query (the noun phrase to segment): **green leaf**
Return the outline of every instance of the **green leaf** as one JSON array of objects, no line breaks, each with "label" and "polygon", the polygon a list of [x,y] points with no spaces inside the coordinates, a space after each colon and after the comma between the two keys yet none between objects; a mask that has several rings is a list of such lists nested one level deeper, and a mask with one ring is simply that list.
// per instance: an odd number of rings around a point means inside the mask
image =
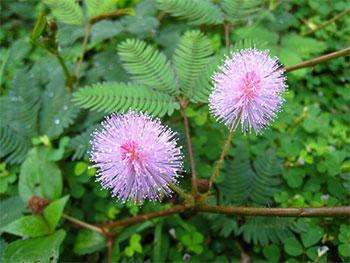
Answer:
[{"label": "green leaf", "polygon": [[163,242],[162,238],[163,234],[162,236],[163,221],[162,221],[156,225],[154,233],[153,250],[153,261],[156,262],[160,262],[165,259],[162,256],[162,242]]},{"label": "green leaf", "polygon": [[87,0],[85,1],[87,9],[87,13],[90,19],[91,18],[97,16],[103,13],[110,12],[116,9],[116,0]]},{"label": "green leaf", "polygon": [[31,239],[24,240],[20,240],[10,243],[6,248],[3,258],[4,262],[33,262],[48,263],[57,262],[59,257],[59,248],[66,235],[64,230],[58,230],[57,232],[49,236]]},{"label": "green leaf", "polygon": [[319,242],[323,236],[324,234],[324,230],[320,227],[316,225],[311,225],[307,232],[301,234],[301,239],[305,247],[309,247]]},{"label": "green leaf", "polygon": [[291,50],[293,53],[297,53],[299,55],[303,58],[305,58],[312,54],[316,54],[321,53],[328,47],[325,43],[312,38],[300,36],[295,34],[289,34],[282,38],[282,48],[285,49]]},{"label": "green leaf", "polygon": [[69,196],[65,196],[51,203],[46,207],[45,208],[43,212],[43,217],[44,215],[45,220],[49,227],[51,231],[54,231],[60,219],[63,212],[65,206],[69,198]]},{"label": "green leaf", "polygon": [[[54,80],[53,80],[46,86],[46,90],[42,94],[42,108],[40,114],[40,125],[39,129],[41,134],[48,135],[49,138],[55,138],[62,134],[65,128],[69,127],[73,122],[79,113],[79,109],[71,102],[72,96],[67,92],[66,87],[64,80],[61,75],[57,75]],[[55,65],[58,67],[60,65]],[[55,64],[51,65],[54,66]]]},{"label": "green leaf", "polygon": [[78,3],[77,4],[75,0],[43,0],[43,2],[49,6],[51,10],[53,15],[58,21],[66,24],[75,25],[82,25],[84,21],[83,14],[82,10]]},{"label": "green leaf", "polygon": [[73,249],[75,253],[81,255],[93,253],[102,250],[106,245],[106,241],[103,235],[102,235],[98,233],[87,229],[82,229],[84,230],[80,230],[75,240]]},{"label": "green leaf", "polygon": [[57,199],[61,196],[62,188],[62,178],[61,171],[55,163],[51,162],[46,159],[45,151],[41,148],[37,147],[39,148],[34,148],[29,152],[27,157],[23,164],[22,163],[19,179],[19,193],[22,199],[27,202],[30,197],[36,195],[51,200]]},{"label": "green leaf", "polygon": [[243,233],[244,240],[250,243],[265,245],[269,244],[270,242],[275,243],[283,243],[285,240],[294,236],[293,232],[297,222],[290,218],[256,217],[254,218],[249,218],[245,224],[240,227],[238,233]]},{"label": "green leaf", "polygon": [[[189,99],[193,101],[206,101],[211,89],[210,85],[198,85],[199,80],[204,74],[208,66],[209,62],[212,62],[211,56],[213,53],[213,49],[209,39],[199,31],[187,31],[180,40],[179,44],[175,50],[173,59],[175,68],[179,81],[179,87],[182,93]],[[210,74],[208,74],[208,83],[210,79]]]},{"label": "green leaf", "polygon": [[338,246],[338,250],[340,254],[341,255],[345,257],[350,257],[350,243],[345,243],[347,244],[341,244]]},{"label": "green leaf", "polygon": [[157,7],[161,10],[181,19],[185,19],[189,21],[189,24],[196,25],[205,24],[209,25],[216,24],[221,24],[223,21],[223,15],[219,7],[208,0],[157,0]]},{"label": "green leaf", "polygon": [[8,197],[10,198],[0,200],[0,212],[1,210],[0,217],[0,232],[1,232],[3,228],[12,222],[18,219],[22,216],[22,212],[24,212],[26,208],[26,204],[24,203],[20,197],[14,196],[16,197]]},{"label": "green leaf", "polygon": [[279,262],[280,256],[280,250],[278,246],[274,244],[267,246],[263,248],[263,253],[266,258],[270,262]]},{"label": "green leaf", "polygon": [[165,55],[143,41],[135,39],[128,39],[120,44],[118,47],[118,53],[123,63],[123,65],[127,72],[131,74],[132,79],[141,84],[151,87],[158,91],[165,92],[169,94],[177,94],[175,75],[172,70],[170,64]]},{"label": "green leaf", "polygon": [[263,1],[259,0],[221,0],[220,3],[224,12],[225,12],[228,17],[229,20],[234,23],[240,20],[246,20],[257,14],[257,13],[262,11],[262,5]]},{"label": "green leaf", "polygon": [[74,102],[83,108],[93,110],[102,111],[107,113],[116,112],[125,112],[130,109],[138,111],[147,112],[155,116],[163,116],[167,114],[171,115],[174,109],[178,108],[178,104],[173,97],[161,92],[153,90],[150,88],[142,86],[138,84],[109,83],[97,84],[93,86],[80,89],[80,90],[74,93]]},{"label": "green leaf", "polygon": [[31,34],[31,40],[35,42],[42,34],[43,33],[45,29],[47,24],[47,20],[45,14],[43,10],[41,10],[36,20],[33,30]]},{"label": "green leaf", "polygon": [[299,241],[297,239],[293,238],[287,238],[289,239],[285,240],[284,247],[285,252],[292,256],[298,256],[302,254],[303,252],[303,248]]},{"label": "green leaf", "polygon": [[276,192],[280,191],[281,179],[281,160],[277,158],[275,153],[271,148],[267,154],[258,156],[252,164],[250,161],[247,149],[244,145],[240,145],[237,151],[240,155],[236,155],[233,161],[228,162],[224,180],[220,183],[218,185],[222,193],[223,201],[228,204],[266,204],[272,202],[272,198]]},{"label": "green leaf", "polygon": [[51,230],[41,215],[28,215],[30,216],[25,216],[11,223],[5,227],[4,226],[3,231],[9,233],[20,236],[25,237],[38,237],[52,233],[51,232]]}]

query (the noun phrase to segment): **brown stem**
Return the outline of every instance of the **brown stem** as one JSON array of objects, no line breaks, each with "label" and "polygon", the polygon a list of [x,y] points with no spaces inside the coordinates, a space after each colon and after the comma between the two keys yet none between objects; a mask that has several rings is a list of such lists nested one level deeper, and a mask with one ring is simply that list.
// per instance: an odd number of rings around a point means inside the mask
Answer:
[{"label": "brown stem", "polygon": [[85,26],[84,39],[83,37],[82,47],[82,51],[78,59],[75,71],[75,75],[78,83],[79,80],[79,77],[81,65],[83,61],[86,50],[89,37],[91,32],[92,25],[93,24],[89,23]]},{"label": "brown stem", "polygon": [[318,64],[325,62],[329,60],[343,56],[346,56],[350,54],[350,47],[348,47],[341,50],[315,58],[310,60],[304,61],[295,65],[289,66],[285,68],[286,73],[287,72],[290,72],[296,70],[307,67],[311,67]]},{"label": "brown stem", "polygon": [[112,237],[108,237],[107,244],[107,258],[108,256],[107,261],[108,263],[112,263],[113,261],[113,250],[114,238]]},{"label": "brown stem", "polygon": [[319,25],[313,29],[312,29],[308,31],[301,35],[304,36],[312,34],[316,31],[321,29],[333,23],[337,20],[341,18],[349,13],[350,13],[350,8],[348,9],[347,9],[338,14],[331,19]]},{"label": "brown stem", "polygon": [[131,14],[132,13],[132,9],[125,8],[127,9],[121,9],[114,11],[106,13],[101,14],[90,19],[89,23],[92,25],[102,20],[107,19],[111,19],[119,17],[127,14]]},{"label": "brown stem", "polygon": [[66,82],[66,86],[68,93],[71,93],[73,88],[74,78],[70,73],[67,66],[66,65],[64,60],[58,51],[54,54],[56,56],[63,70],[65,76]]},{"label": "brown stem", "polygon": [[341,216],[350,217],[350,206],[334,207],[307,208],[269,208],[249,207],[221,206],[203,205],[199,205],[195,207],[195,211],[214,213],[224,214],[229,215],[254,216],[268,216],[272,217],[276,216],[283,217],[308,217],[331,216],[329,217]]},{"label": "brown stem", "polygon": [[219,174],[219,173],[224,161],[224,159],[230,147],[232,139],[233,130],[230,130],[227,138],[223,146],[222,151],[220,157],[215,166],[212,174],[210,179],[209,186],[209,190]]},{"label": "brown stem", "polygon": [[190,131],[189,122],[187,117],[184,111],[187,105],[187,103],[183,101],[183,102],[179,103],[181,104],[181,114],[183,118],[184,122],[185,134],[188,150],[189,158],[190,159],[191,173],[192,174],[191,178],[192,192],[193,196],[196,196],[198,192],[197,177],[196,173],[196,169],[193,151],[191,139],[190,135]]},{"label": "brown stem", "polygon": [[104,224],[103,226],[108,228],[112,228],[125,227],[134,224],[149,220],[154,218],[161,217],[169,215],[176,213],[181,213],[191,208],[189,207],[191,206],[181,205],[176,205],[166,210],[165,210],[153,212],[145,214],[135,216],[125,219],[109,223]]},{"label": "brown stem", "polygon": [[230,33],[231,25],[227,23],[224,23],[224,30],[225,40],[225,44],[226,48],[229,48],[231,44],[230,41]]},{"label": "brown stem", "polygon": [[100,227],[90,224],[75,218],[65,214],[62,214],[62,217],[75,224],[84,228],[86,228],[99,233],[105,235],[105,231]]}]

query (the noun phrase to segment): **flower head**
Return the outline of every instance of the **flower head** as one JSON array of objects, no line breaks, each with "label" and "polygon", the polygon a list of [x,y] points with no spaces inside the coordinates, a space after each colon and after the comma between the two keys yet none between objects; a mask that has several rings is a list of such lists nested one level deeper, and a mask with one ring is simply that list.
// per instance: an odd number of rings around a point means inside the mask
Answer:
[{"label": "flower head", "polygon": [[284,73],[284,69],[281,68],[277,58],[271,58],[268,51],[260,51],[256,49],[245,49],[238,52],[234,52],[224,63],[218,72],[213,76],[214,84],[214,88],[209,99],[209,103],[211,111],[215,117],[226,125],[231,129],[235,129],[240,122],[244,132],[254,130],[257,134],[274,119],[284,100],[281,96],[286,87]]},{"label": "flower head", "polygon": [[180,147],[177,147],[177,139],[175,139],[175,133],[168,128],[162,125],[159,120],[153,120],[148,116],[144,114],[139,114],[131,111],[127,113],[120,115],[113,114],[105,119],[102,123],[102,128],[94,133],[91,143],[92,145],[91,160],[98,169],[98,181],[100,181],[103,187],[111,190],[113,196],[118,196],[123,202],[129,199],[141,204],[145,199],[158,200],[161,194],[170,194],[172,190],[168,187],[170,183],[176,183],[177,174],[182,170],[182,158]]}]

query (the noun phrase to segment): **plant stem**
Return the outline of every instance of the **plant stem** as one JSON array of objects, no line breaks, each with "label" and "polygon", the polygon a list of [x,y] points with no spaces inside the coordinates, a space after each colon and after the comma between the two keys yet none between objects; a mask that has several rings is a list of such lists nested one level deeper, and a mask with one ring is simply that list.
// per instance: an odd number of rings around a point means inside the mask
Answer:
[{"label": "plant stem", "polygon": [[169,215],[176,213],[181,213],[185,211],[190,209],[191,206],[181,205],[177,205],[165,210],[153,212],[145,214],[134,216],[126,219],[120,220],[113,222],[104,224],[103,226],[109,228],[113,228],[124,227],[138,223],[149,220],[154,218],[161,217]]},{"label": "plant stem", "polygon": [[75,75],[77,79],[77,82],[79,82],[79,77],[81,65],[83,61],[86,50],[89,37],[91,32],[92,25],[93,24],[89,23],[85,26],[84,39],[83,37],[82,47],[82,51],[79,58],[78,59],[75,71]]},{"label": "plant stem", "polygon": [[184,122],[185,135],[187,144],[189,157],[190,161],[191,171],[192,176],[191,179],[192,191],[192,195],[195,196],[197,195],[198,191],[197,179],[195,162],[194,157],[192,145],[190,134],[190,130],[189,123],[188,119],[184,111],[186,103],[184,102],[181,103],[181,114],[183,118]]},{"label": "plant stem", "polygon": [[304,61],[295,65],[289,66],[285,68],[285,72],[289,72],[303,68],[315,66],[316,65],[325,62],[329,60],[343,56],[346,56],[350,54],[350,47],[348,47],[338,51],[324,55],[321,56],[310,60]]},{"label": "plant stem", "polygon": [[143,222],[154,218],[167,216],[173,214],[180,213],[191,210],[198,212],[212,213],[221,214],[241,216],[253,216],[284,217],[350,217],[350,206],[331,207],[309,208],[274,208],[252,207],[219,206],[201,204],[196,206],[184,205],[176,205],[168,209],[135,216],[128,218],[104,224],[103,227],[110,229],[124,227]]},{"label": "plant stem", "polygon": [[349,13],[350,13],[350,8],[343,11],[327,21],[317,26],[313,29],[311,29],[303,34],[301,35],[304,36],[309,35],[314,33],[314,32],[323,28],[333,23],[337,20],[341,18]]},{"label": "plant stem", "polygon": [[231,25],[227,23],[224,23],[224,27],[225,43],[225,47],[228,48],[229,48],[231,44],[230,41],[230,33]]},{"label": "plant stem", "polygon": [[70,73],[67,66],[66,65],[64,60],[58,51],[57,52],[53,54],[56,56],[61,66],[65,76],[66,82],[66,87],[68,92],[70,93],[72,92],[74,79],[72,75]]},{"label": "plant stem", "polygon": [[65,214],[62,214],[62,217],[73,223],[77,225],[91,230],[99,233],[105,235],[105,231],[103,231],[103,229],[99,227],[85,222],[70,216]]},{"label": "plant stem", "polygon": [[313,217],[326,216],[332,217],[341,216],[350,217],[350,206],[332,207],[308,208],[270,208],[250,207],[220,206],[203,205],[199,205],[195,207],[195,211],[214,213],[224,214],[229,215],[252,216],[267,216],[272,217],[276,216],[283,217]]},{"label": "plant stem", "polygon": [[108,237],[107,244],[107,258],[108,256],[107,261],[108,263],[112,263],[113,261],[113,247],[114,241],[113,237]]},{"label": "plant stem", "polygon": [[215,166],[212,174],[210,179],[209,186],[209,190],[219,174],[219,173],[224,161],[224,159],[230,147],[232,139],[233,131],[234,130],[230,129],[228,135],[228,136],[223,146],[222,151],[220,157]]}]

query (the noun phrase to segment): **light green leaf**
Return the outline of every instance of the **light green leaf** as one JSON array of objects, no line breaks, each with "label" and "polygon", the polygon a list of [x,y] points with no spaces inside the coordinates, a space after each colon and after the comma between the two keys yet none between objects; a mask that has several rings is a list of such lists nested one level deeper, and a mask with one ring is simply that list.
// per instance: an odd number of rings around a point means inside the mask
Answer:
[{"label": "light green leaf", "polygon": [[59,257],[59,248],[66,235],[64,230],[60,230],[55,233],[49,236],[31,239],[24,240],[20,240],[10,243],[6,248],[3,258],[4,262],[31,262],[50,263],[57,262]]},{"label": "light green leaf", "polygon": [[78,3],[74,0],[44,0],[44,3],[47,4],[50,8],[54,17],[60,22],[67,24],[74,25],[82,25],[84,20],[82,10]]},{"label": "light green leaf", "polygon": [[26,207],[25,203],[20,199],[22,198],[15,196],[17,197],[11,197],[0,201],[0,212],[1,210],[0,217],[0,233],[5,226],[21,217],[22,213],[23,212],[24,212]]},{"label": "light green leaf", "polygon": [[100,15],[100,14],[113,11],[115,8],[116,10],[116,2],[119,0],[86,0],[85,3],[86,3],[87,11],[89,18]]},{"label": "light green leaf", "polygon": [[84,230],[80,230],[76,238],[73,249],[75,253],[80,255],[93,253],[102,249],[106,246],[106,241],[104,237],[100,234],[96,232],[90,231],[92,230],[82,229]]},{"label": "light green leaf", "polygon": [[62,198],[51,203],[44,209],[43,214],[44,217],[51,231],[54,231],[60,219],[65,206],[69,198],[69,196],[66,196]]},{"label": "light green leaf", "polygon": [[41,215],[28,215],[30,216],[25,216],[11,223],[5,227],[4,226],[3,231],[9,233],[20,236],[25,237],[38,237],[52,233],[49,227]]},{"label": "light green leaf", "polygon": [[43,148],[33,148],[28,154],[26,159],[22,165],[20,174],[19,179],[19,193],[22,199],[27,202],[30,197],[36,195],[47,199],[52,200],[59,198],[61,194],[62,190],[62,176],[60,170],[56,164],[47,160],[43,150]]}]

